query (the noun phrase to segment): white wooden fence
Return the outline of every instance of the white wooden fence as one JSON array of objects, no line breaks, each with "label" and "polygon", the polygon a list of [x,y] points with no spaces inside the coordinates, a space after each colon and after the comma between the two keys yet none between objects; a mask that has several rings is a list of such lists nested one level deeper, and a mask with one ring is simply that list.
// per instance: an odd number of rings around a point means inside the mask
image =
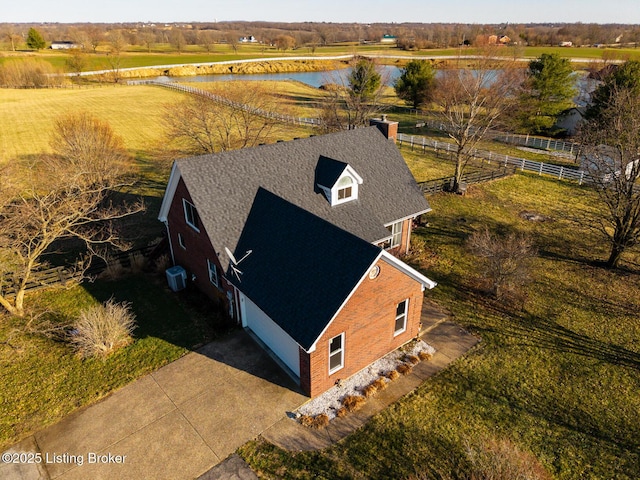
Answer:
[{"label": "white wooden fence", "polygon": [[[590,182],[591,178],[587,172],[575,168],[535,161],[485,150],[473,149],[471,152],[472,156],[483,159],[489,164],[493,163],[504,167],[511,166],[523,171],[533,172],[539,175],[549,175],[561,180],[569,180],[576,181],[581,185],[586,182]],[[408,145],[413,149],[418,148],[425,152],[429,149],[438,152],[446,152],[452,155],[455,153],[455,145],[441,140],[430,139],[422,136],[408,135],[400,133],[398,136],[398,143],[401,145]]]}]

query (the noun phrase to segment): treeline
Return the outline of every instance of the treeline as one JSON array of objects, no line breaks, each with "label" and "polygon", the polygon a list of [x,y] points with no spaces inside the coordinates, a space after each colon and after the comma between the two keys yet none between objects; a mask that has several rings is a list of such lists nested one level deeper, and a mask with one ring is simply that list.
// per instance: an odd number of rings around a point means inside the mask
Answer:
[{"label": "treeline", "polygon": [[575,46],[637,46],[640,42],[640,25],[606,24],[496,24],[490,25],[429,23],[377,24],[343,23],[212,22],[192,23],[76,24],[0,24],[0,33],[6,49],[25,49],[29,28],[36,28],[47,42],[64,40],[94,51],[101,45],[109,43],[114,36],[121,37],[126,44],[152,50],[155,44],[171,44],[179,51],[187,45],[198,45],[210,50],[216,42],[236,45],[243,41],[265,45],[279,46],[283,44],[283,37],[287,37],[284,48],[295,48],[325,46],[340,43],[377,43],[386,35],[388,39],[404,49],[425,49],[454,47],[460,45],[472,45],[493,35],[507,43],[532,46],[552,46],[568,42]]}]

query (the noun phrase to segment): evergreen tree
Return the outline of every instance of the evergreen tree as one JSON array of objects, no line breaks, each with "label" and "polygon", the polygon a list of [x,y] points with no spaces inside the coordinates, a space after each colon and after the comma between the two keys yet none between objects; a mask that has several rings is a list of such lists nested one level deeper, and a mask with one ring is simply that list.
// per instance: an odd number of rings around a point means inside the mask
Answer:
[{"label": "evergreen tree", "polygon": [[617,66],[613,65],[608,75],[603,79],[603,83],[596,88],[592,95],[592,100],[585,116],[588,120],[597,119],[606,111],[611,103],[614,96],[621,90],[625,90],[637,96],[640,96],[640,61],[627,61],[623,65]]},{"label": "evergreen tree", "polygon": [[395,91],[399,98],[410,104],[416,109],[432,99],[435,86],[435,71],[429,62],[422,60],[411,60],[403,70],[400,77],[396,81],[394,85]]},{"label": "evergreen tree", "polygon": [[379,89],[381,82],[381,76],[376,70],[375,63],[370,59],[362,57],[356,61],[348,77],[348,83],[351,97],[357,97],[361,100],[365,101],[372,96]]},{"label": "evergreen tree", "polygon": [[520,99],[517,117],[519,127],[529,133],[551,133],[559,115],[573,105],[572,100],[576,93],[573,76],[573,70],[569,60],[561,57],[557,54],[545,54],[530,62],[523,90]]},{"label": "evergreen tree", "polygon": [[38,50],[45,48],[46,43],[43,37],[39,31],[34,28],[30,28],[27,37],[26,42],[27,46],[31,49]]}]

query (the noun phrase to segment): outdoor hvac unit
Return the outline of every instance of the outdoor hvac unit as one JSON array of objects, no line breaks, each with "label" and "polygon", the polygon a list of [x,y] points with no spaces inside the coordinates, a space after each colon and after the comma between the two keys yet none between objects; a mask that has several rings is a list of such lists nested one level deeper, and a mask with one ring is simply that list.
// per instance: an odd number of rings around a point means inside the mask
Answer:
[{"label": "outdoor hvac unit", "polygon": [[180,266],[175,266],[166,270],[166,274],[169,287],[172,291],[176,292],[185,289],[186,285],[186,280],[187,276],[184,268]]}]

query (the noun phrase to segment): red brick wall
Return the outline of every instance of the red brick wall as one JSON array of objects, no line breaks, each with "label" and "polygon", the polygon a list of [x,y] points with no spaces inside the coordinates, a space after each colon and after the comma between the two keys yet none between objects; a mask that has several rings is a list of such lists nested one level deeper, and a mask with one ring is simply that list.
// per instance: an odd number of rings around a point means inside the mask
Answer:
[{"label": "red brick wall", "polygon": [[[309,354],[301,351],[301,386],[312,397],[318,395],[334,385],[340,379],[345,379],[361,370],[376,360],[418,335],[423,296],[421,285],[395,268],[384,260],[379,260],[380,273],[377,278],[372,280],[367,276],[337,317],[318,341],[316,350]],[[344,367],[331,375],[328,374],[329,343],[330,339],[345,332],[344,359]],[[409,306],[406,331],[394,337],[395,317],[397,304],[409,297]]]},{"label": "red brick wall", "polygon": [[[199,233],[186,223],[182,199],[194,204],[182,179],[180,179],[167,217],[169,226],[169,233],[176,265],[184,267],[187,272],[187,279],[190,283],[193,273],[197,278],[192,282],[200,290],[215,301],[226,301],[225,292],[218,289],[210,282],[207,264],[207,259],[216,263],[220,285],[222,289],[230,288],[222,278],[223,272],[216,253],[211,243],[204,227],[200,221]],[[178,239],[178,232],[182,235],[186,249],[181,248]]]}]

